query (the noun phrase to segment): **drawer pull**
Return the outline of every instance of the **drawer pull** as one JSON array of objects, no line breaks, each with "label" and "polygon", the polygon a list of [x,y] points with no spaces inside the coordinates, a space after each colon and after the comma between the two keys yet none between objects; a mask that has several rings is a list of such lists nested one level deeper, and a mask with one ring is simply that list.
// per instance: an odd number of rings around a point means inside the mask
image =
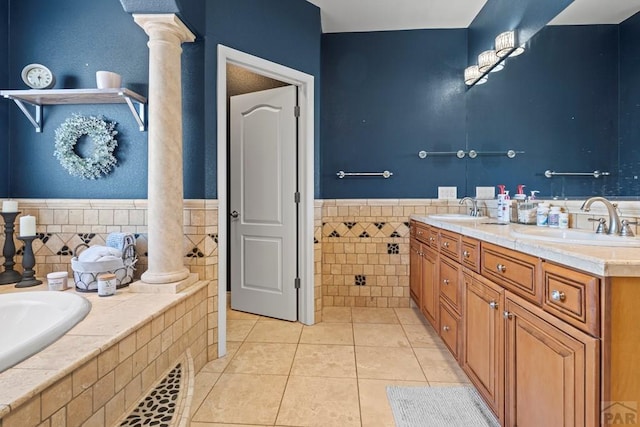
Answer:
[{"label": "drawer pull", "polygon": [[434,237],[430,237],[429,240],[429,242],[434,242],[435,240],[435,238]]},{"label": "drawer pull", "polygon": [[470,252],[466,250],[463,251],[463,255],[465,258],[469,258],[470,256]]},{"label": "drawer pull", "polygon": [[449,242],[444,242],[443,245],[444,248],[449,248],[450,244],[449,246]]},{"label": "drawer pull", "polygon": [[418,235],[422,235],[424,233],[422,231],[418,230],[417,233]]},{"label": "drawer pull", "polygon": [[442,327],[443,331],[448,332],[450,329],[450,327],[446,325]]},{"label": "drawer pull", "polygon": [[443,282],[444,285],[449,285],[450,281],[449,279],[444,279]]},{"label": "drawer pull", "polygon": [[506,271],[506,266],[502,264],[497,264],[496,268],[498,272],[503,273],[507,272]]},{"label": "drawer pull", "polygon": [[505,311],[504,310],[503,315],[504,318],[509,320],[513,318],[514,316],[513,314],[507,311]]},{"label": "drawer pull", "polygon": [[490,301],[492,302],[489,302],[489,305],[491,309],[498,309],[498,302],[494,301]]},{"label": "drawer pull", "polygon": [[551,298],[555,301],[563,301],[567,298],[566,297],[565,293],[557,290],[553,290],[551,294]]}]

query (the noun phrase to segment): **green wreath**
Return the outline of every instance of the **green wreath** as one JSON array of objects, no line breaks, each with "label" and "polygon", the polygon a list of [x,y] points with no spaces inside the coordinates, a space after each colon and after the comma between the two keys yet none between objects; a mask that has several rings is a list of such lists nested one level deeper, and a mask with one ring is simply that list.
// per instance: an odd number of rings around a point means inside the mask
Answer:
[{"label": "green wreath", "polygon": [[[96,179],[103,175],[107,175],[116,164],[117,160],[113,153],[118,144],[114,136],[119,132],[115,131],[116,123],[105,121],[102,117],[86,116],[75,114],[63,123],[55,132],[55,149],[54,156],[59,160],[61,165],[73,176],[77,176],[83,179]],[[74,149],[77,142],[84,135],[90,137],[94,144],[94,150],[90,156],[86,157],[79,156]]]}]

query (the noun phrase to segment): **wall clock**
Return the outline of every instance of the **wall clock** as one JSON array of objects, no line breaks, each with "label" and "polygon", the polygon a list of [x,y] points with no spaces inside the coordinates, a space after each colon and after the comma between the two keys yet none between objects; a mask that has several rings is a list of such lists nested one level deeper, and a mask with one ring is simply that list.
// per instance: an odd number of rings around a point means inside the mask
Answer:
[{"label": "wall clock", "polygon": [[22,79],[26,85],[34,89],[47,89],[52,88],[55,84],[55,76],[45,65],[32,63],[34,64],[29,64],[24,67],[21,74]]}]

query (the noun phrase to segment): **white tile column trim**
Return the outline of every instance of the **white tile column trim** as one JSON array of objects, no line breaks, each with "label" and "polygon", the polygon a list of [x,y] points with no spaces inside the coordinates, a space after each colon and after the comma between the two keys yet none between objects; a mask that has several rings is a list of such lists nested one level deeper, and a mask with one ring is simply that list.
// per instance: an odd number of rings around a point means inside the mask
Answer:
[{"label": "white tile column trim", "polygon": [[148,160],[148,270],[142,274],[142,282],[156,284],[174,283],[186,279],[189,275],[189,271],[183,264],[183,167],[182,126],[181,43],[195,41],[195,36],[175,14],[133,14],[134,21],[141,26],[149,37],[149,91]]}]

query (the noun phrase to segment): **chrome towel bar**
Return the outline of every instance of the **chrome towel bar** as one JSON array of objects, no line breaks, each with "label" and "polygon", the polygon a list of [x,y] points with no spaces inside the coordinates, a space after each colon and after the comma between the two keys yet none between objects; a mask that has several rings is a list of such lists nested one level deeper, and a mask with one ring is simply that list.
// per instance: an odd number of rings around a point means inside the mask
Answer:
[{"label": "chrome towel bar", "polygon": [[454,155],[461,159],[468,155],[472,159],[478,156],[487,155],[505,155],[509,158],[514,158],[518,154],[524,154],[524,151],[518,151],[510,149],[506,151],[482,151],[470,150],[466,152],[462,150],[446,152],[435,152],[419,151],[418,156],[423,159],[429,156],[439,156]]},{"label": "chrome towel bar", "polygon": [[547,170],[543,173],[546,178],[551,178],[555,176],[591,176],[594,178],[598,178],[602,176],[609,176],[611,172],[602,172],[598,170],[591,172],[558,172]]},{"label": "chrome towel bar", "polygon": [[337,177],[341,179],[345,177],[352,176],[361,176],[374,177],[381,176],[385,178],[385,179],[390,177],[394,174],[393,173],[387,170],[386,170],[382,172],[345,172],[341,170],[336,173]]}]

